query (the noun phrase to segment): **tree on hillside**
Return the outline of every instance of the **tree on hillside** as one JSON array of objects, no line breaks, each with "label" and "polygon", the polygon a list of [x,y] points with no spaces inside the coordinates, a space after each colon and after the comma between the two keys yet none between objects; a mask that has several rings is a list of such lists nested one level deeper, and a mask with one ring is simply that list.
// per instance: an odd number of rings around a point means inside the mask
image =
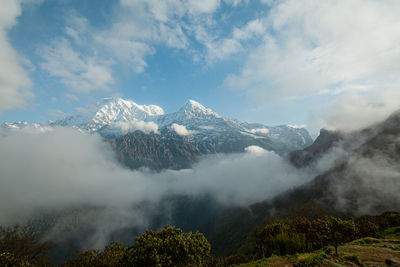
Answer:
[{"label": "tree on hillside", "polygon": [[121,265],[122,260],[124,257],[127,250],[127,246],[126,248],[122,243],[118,242],[112,242],[104,248],[103,252],[99,254],[99,261],[102,266],[117,266]]},{"label": "tree on hillside", "polygon": [[330,216],[325,219],[327,222],[329,226],[330,231],[328,237],[328,242],[329,244],[334,246],[335,247],[335,251],[336,257],[338,254],[338,246],[347,242],[354,240],[356,236],[356,228],[354,222],[351,220],[341,220],[340,218],[332,217],[334,216]]},{"label": "tree on hillside", "polygon": [[150,230],[148,230],[135,240],[135,242],[133,246],[129,248],[125,255],[123,262],[130,266],[158,266],[162,267],[177,266],[204,266],[206,258],[210,256],[210,245],[206,238],[199,232],[193,233],[188,233],[184,234],[181,230],[170,226],[168,226],[157,232]]}]

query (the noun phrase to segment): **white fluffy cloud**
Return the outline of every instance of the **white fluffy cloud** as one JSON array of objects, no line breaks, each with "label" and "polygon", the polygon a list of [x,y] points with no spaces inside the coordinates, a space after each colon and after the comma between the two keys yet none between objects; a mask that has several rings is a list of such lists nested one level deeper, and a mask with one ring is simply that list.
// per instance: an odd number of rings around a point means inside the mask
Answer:
[{"label": "white fluffy cloud", "polygon": [[296,1],[292,0],[279,1],[272,8],[266,20],[269,31],[264,37],[264,42],[251,54],[247,63],[239,75],[232,76],[227,79],[227,83],[232,86],[244,87],[255,85],[260,83],[276,85],[281,92],[290,96],[300,96],[325,90],[332,91],[347,84],[347,90],[353,90],[352,86],[357,88],[361,83],[369,85],[368,81],[375,81],[379,79],[390,81],[397,78],[400,54],[397,48],[400,37],[400,21],[397,15],[400,10],[400,3],[396,1],[355,0],[330,2],[311,0]]},{"label": "white fluffy cloud", "polygon": [[[87,92],[94,90],[108,88],[113,79],[111,73],[112,63],[118,63],[118,66],[124,66],[136,73],[143,73],[148,66],[148,58],[156,53],[157,47],[162,46],[177,50],[184,51],[196,59],[201,59],[210,63],[224,59],[231,55],[243,50],[241,43],[249,38],[260,30],[256,20],[241,28],[236,29],[230,38],[220,38],[213,30],[217,24],[214,18],[214,13],[223,5],[221,0],[196,1],[192,0],[152,0],[148,1],[132,0],[121,0],[115,7],[115,11],[111,14],[113,18],[110,25],[102,28],[95,27],[85,18],[74,13],[67,16],[64,32],[64,38],[57,37],[51,46],[43,46],[39,53],[43,58],[43,67],[50,75],[58,77],[70,89]],[[235,7],[246,1],[238,0],[224,0],[224,5]],[[70,56],[79,59],[80,63],[74,62],[82,67],[67,68],[70,62]],[[90,66],[95,67],[96,76],[105,77],[100,81],[92,78]],[[83,56],[88,51],[93,51],[93,57]],[[194,41],[200,44],[200,48],[194,48]]]},{"label": "white fluffy cloud", "polygon": [[[247,61],[239,73],[228,76],[225,81],[226,86],[246,91],[248,95],[259,101],[265,101],[272,98],[293,99],[321,94],[344,95],[349,93],[357,95],[360,101],[352,104],[359,107],[366,106],[369,111],[371,106],[362,102],[371,102],[382,106],[386,110],[394,107],[386,102],[377,102],[373,99],[372,95],[383,101],[388,90],[394,93],[400,89],[400,51],[398,47],[400,40],[400,20],[398,15],[400,11],[400,2],[391,0],[380,1],[376,0],[351,0],[329,1],[307,0],[284,0],[282,1],[267,1],[271,9],[267,16],[263,20],[263,25],[269,30],[264,33],[262,44],[249,54]],[[363,112],[346,113],[345,118],[359,120]],[[347,125],[335,123],[335,126],[347,127]],[[337,109],[332,109],[329,113],[335,113]],[[328,119],[324,117],[325,122],[330,123]],[[382,111],[377,114],[388,114]],[[364,115],[363,120],[368,119]]]},{"label": "white fluffy cloud", "polygon": [[8,109],[23,107],[29,98],[34,97],[31,89],[32,85],[27,73],[24,69],[22,62],[23,60],[13,48],[9,42],[7,32],[10,29],[17,23],[17,18],[21,13],[21,1],[11,0],[5,0],[1,2],[0,17],[0,69],[1,67],[0,76],[0,113]]},{"label": "white fluffy cloud", "polygon": [[52,76],[59,78],[62,83],[68,88],[74,91],[87,93],[96,90],[109,90],[113,80],[109,67],[105,64],[100,64],[98,59],[94,57],[82,56],[74,50],[68,40],[62,38],[54,41],[51,45],[42,47],[39,52],[44,61],[40,66]]},{"label": "white fluffy cloud", "polygon": [[395,87],[384,88],[380,90],[371,92],[366,95],[361,95],[353,93],[344,95],[340,97],[329,106],[324,108],[319,108],[314,110],[315,114],[311,121],[317,126],[322,126],[331,130],[339,129],[343,131],[352,131],[364,128],[375,123],[377,123],[388,117],[396,110],[400,109],[399,101],[400,97],[400,91],[397,85]]}]

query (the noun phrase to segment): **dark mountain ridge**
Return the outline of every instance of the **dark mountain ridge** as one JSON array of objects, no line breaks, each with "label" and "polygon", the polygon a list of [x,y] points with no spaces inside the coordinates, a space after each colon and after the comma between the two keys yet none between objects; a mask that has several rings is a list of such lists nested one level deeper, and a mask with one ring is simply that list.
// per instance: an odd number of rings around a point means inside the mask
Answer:
[{"label": "dark mountain ridge", "polygon": [[304,205],[318,205],[324,208],[325,212],[331,214],[342,214],[342,216],[353,216],[365,214],[376,214],[390,210],[399,210],[400,203],[400,112],[396,112],[384,121],[357,132],[345,133],[322,130],[320,135],[311,146],[299,151],[292,152],[288,157],[292,164],[299,168],[315,165],[318,160],[338,146],[342,147],[348,152],[336,161],[333,167],[317,176],[309,182],[296,188],[287,191],[273,198],[253,204],[246,208],[237,208],[234,212],[230,211],[218,217],[213,224],[204,226],[204,231],[213,245],[214,253],[218,255],[228,255],[236,252],[240,246],[255,227],[262,224],[267,217],[272,216],[279,217],[289,213],[293,208]]}]

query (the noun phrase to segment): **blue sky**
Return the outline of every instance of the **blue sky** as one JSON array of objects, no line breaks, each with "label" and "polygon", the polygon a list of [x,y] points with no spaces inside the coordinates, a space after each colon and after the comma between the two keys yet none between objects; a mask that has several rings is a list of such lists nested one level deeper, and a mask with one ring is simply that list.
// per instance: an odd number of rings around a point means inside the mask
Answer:
[{"label": "blue sky", "polygon": [[194,99],[224,116],[270,125],[287,124],[305,125],[314,132],[320,127],[351,129],[379,120],[399,108],[400,36],[400,1],[356,0],[322,1],[312,0],[207,0],[203,1],[189,0],[111,0],[2,0],[0,27],[0,54],[2,58],[0,80],[0,121],[26,120],[36,122],[59,118],[108,96],[118,96],[134,100],[140,104],[157,104],[168,112],[176,111],[187,99]]}]

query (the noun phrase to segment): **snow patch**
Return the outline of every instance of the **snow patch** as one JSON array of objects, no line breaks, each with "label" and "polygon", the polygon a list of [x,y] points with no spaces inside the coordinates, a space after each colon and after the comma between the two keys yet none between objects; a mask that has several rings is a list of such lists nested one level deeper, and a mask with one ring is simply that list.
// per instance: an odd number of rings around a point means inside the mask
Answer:
[{"label": "snow patch", "polygon": [[216,128],[214,126],[208,125],[200,125],[202,126],[198,126],[198,128],[208,130],[213,130]]}]

